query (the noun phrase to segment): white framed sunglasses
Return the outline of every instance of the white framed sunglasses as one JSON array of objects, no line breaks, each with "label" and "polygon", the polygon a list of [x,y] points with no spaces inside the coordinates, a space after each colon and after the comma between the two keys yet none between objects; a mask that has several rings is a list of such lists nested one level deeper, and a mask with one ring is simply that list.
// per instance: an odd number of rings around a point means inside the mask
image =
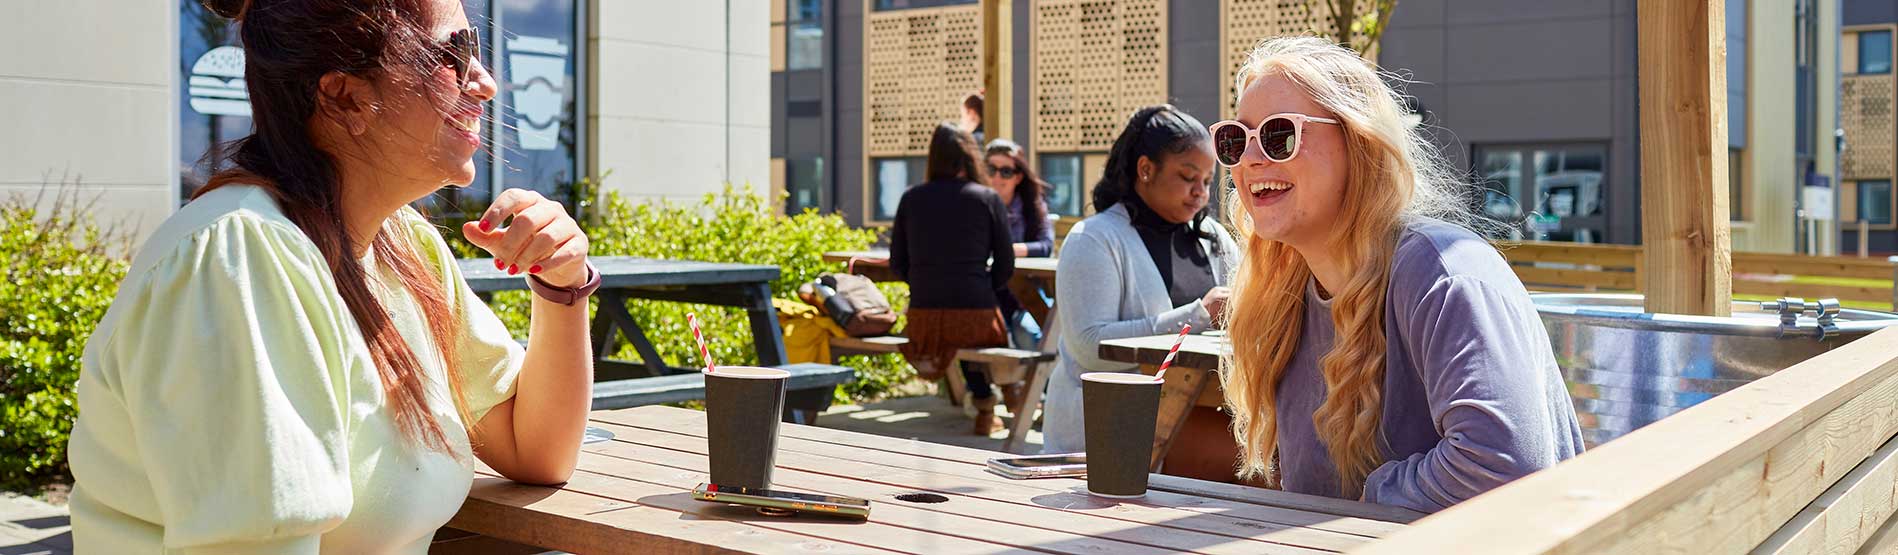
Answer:
[{"label": "white framed sunglasses", "polygon": [[1277,163],[1287,162],[1295,158],[1302,142],[1303,129],[1308,122],[1342,126],[1341,122],[1334,119],[1287,112],[1272,115],[1263,119],[1256,129],[1234,120],[1224,120],[1209,126],[1217,161],[1225,167],[1238,166],[1251,141],[1257,140],[1267,159]]}]

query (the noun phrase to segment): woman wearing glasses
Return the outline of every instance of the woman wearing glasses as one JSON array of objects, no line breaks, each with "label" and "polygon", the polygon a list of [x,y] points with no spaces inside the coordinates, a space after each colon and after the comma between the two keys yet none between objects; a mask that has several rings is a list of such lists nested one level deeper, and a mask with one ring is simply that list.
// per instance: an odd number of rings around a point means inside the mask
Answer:
[{"label": "woman wearing glasses", "polygon": [[426,553],[431,536],[465,501],[476,460],[513,480],[544,484],[563,482],[573,470],[589,404],[591,376],[586,297],[599,283],[587,261],[588,240],[560,205],[527,191],[506,191],[463,233],[536,291],[529,342],[524,351],[460,276],[454,256],[436,230],[407,205],[442,187],[471,182],[483,108],[496,86],[477,58],[478,40],[455,0],[213,0],[206,6],[241,23],[255,132],[234,144],[225,169],[146,241],[85,353],[79,388],[81,416],[72,434],[69,460],[77,482],[71,498],[76,551],[91,553]]},{"label": "woman wearing glasses", "polygon": [[[986,169],[988,173],[988,185],[995,190],[1005,207],[1015,257],[1050,257],[1054,244],[1054,229],[1045,199],[1050,187],[1030,170],[1019,145],[1006,139],[994,139],[986,147]],[[1024,310],[1011,291],[998,291],[1003,314],[1008,324],[1011,342],[1016,349],[1040,350],[1041,330],[1038,322]],[[1011,407],[1015,406],[1019,397],[1012,388],[1008,401]]]},{"label": "woman wearing glasses", "polygon": [[1370,64],[1351,51],[1316,38],[1280,38],[1259,44],[1238,72],[1238,119],[1212,125],[1214,152],[1236,183],[1226,209],[1243,250],[1228,328],[1234,349],[1224,374],[1224,389],[1242,451],[1241,472],[1295,492],[1365,500],[1431,513],[1577,454],[1584,447],[1573,409],[1532,300],[1502,257],[1476,232],[1457,178],[1426,139],[1404,121],[1399,96]]},{"label": "woman wearing glasses", "polygon": [[[1069,231],[1057,267],[1057,304],[1062,332],[1057,367],[1050,381],[1044,412],[1044,451],[1051,454],[1085,450],[1080,376],[1088,371],[1134,372],[1136,366],[1103,360],[1097,355],[1101,340],[1176,333],[1186,324],[1205,331],[1223,312],[1230,292],[1225,286],[1239,252],[1223,227],[1210,216],[1211,185],[1217,170],[1207,129],[1196,119],[1167,104],[1140,109],[1115,140],[1091,199],[1096,213]],[[1231,451],[1213,465],[1231,472]]]}]

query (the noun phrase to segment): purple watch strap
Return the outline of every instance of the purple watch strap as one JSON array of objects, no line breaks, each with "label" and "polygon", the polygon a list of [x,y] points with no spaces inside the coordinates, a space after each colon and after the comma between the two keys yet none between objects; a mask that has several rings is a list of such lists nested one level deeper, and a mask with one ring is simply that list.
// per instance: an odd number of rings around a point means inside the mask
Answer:
[{"label": "purple watch strap", "polygon": [[592,295],[601,285],[601,275],[591,263],[585,262],[588,278],[583,284],[572,288],[559,287],[546,283],[537,276],[529,275],[528,280],[529,288],[537,295],[544,299],[560,304],[569,306]]}]

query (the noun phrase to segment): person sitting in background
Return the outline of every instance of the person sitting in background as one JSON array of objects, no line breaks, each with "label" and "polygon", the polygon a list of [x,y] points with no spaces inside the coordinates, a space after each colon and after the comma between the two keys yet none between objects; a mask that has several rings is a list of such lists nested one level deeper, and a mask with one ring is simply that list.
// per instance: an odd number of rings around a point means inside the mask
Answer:
[{"label": "person sitting in background", "polygon": [[1242,447],[1241,473],[1289,491],[1374,502],[1432,513],[1580,453],[1584,444],[1570,397],[1533,302],[1505,259],[1469,226],[1479,225],[1456,174],[1418,129],[1405,124],[1400,94],[1359,54],[1318,38],[1269,39],[1253,50],[1237,75],[1237,119],[1213,125],[1214,150],[1236,184],[1225,207],[1244,248],[1228,329],[1234,348],[1222,377],[1227,405],[1234,411],[1233,432]]},{"label": "person sitting in background", "polygon": [[[968,132],[946,121],[935,128],[928,151],[926,182],[910,188],[901,196],[891,230],[891,270],[911,287],[905,334],[909,340],[900,350],[924,378],[931,379],[952,368],[959,349],[1007,346],[1007,330],[999,307],[1014,266],[1014,250],[1001,197],[983,183],[987,179],[978,162],[977,143]],[[992,387],[971,388],[978,414],[972,433],[988,436],[1002,426],[995,414],[996,398]],[[985,372],[963,369],[967,382],[988,385]]]},{"label": "person sitting in background", "polygon": [[[1048,209],[1045,199],[1050,187],[1033,173],[1025,162],[1020,145],[1005,139],[994,139],[986,148],[986,169],[989,175],[988,183],[998,194],[1006,206],[1009,229],[1015,257],[1047,257],[1052,255],[1054,240],[1054,227],[1048,216]],[[1039,350],[1041,341],[1041,327],[1013,295],[1005,290],[998,293],[1014,347],[1025,350]]]},{"label": "person sitting in background", "polygon": [[[1092,203],[1097,213],[1071,230],[1062,248],[1056,275],[1061,336],[1058,363],[1051,379],[1044,409],[1044,453],[1076,452],[1085,450],[1080,377],[1084,372],[1133,372],[1138,366],[1102,360],[1098,350],[1102,340],[1177,333],[1187,323],[1197,330],[1207,330],[1223,312],[1230,292],[1224,285],[1235,264],[1238,251],[1225,229],[1209,216],[1210,188],[1217,171],[1208,130],[1198,120],[1167,104],[1140,109],[1114,141],[1099,182],[1094,186]],[[1230,469],[1230,458],[1220,465]]]}]

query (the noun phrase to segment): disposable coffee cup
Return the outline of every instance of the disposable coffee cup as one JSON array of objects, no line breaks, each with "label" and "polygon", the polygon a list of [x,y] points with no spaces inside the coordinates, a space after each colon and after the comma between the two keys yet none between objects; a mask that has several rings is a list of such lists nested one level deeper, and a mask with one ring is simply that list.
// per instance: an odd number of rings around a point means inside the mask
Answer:
[{"label": "disposable coffee cup", "polygon": [[1147,491],[1150,459],[1162,384],[1151,376],[1136,373],[1094,372],[1082,374],[1088,492],[1094,495],[1112,498],[1131,498],[1143,496]]},{"label": "disposable coffee cup", "polygon": [[745,367],[717,367],[713,372],[705,372],[708,453],[712,483],[722,486],[767,489],[770,485],[788,372],[769,368]]}]

